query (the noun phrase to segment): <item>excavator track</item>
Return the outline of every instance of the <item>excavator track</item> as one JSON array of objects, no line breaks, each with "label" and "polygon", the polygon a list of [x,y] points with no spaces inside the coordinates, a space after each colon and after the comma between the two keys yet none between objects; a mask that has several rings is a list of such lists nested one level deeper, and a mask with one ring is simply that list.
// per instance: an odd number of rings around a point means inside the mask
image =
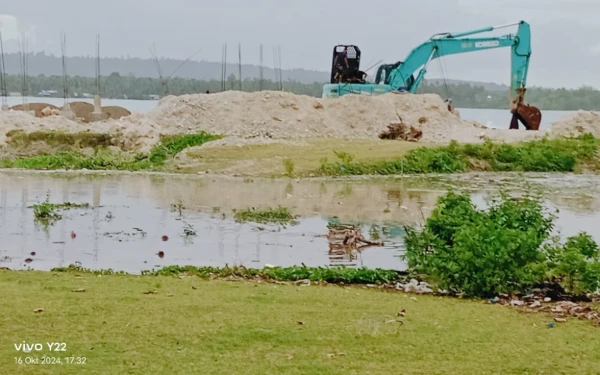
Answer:
[{"label": "excavator track", "polygon": [[537,107],[520,103],[515,110],[512,111],[513,115],[510,126],[510,129],[518,129],[518,120],[524,125],[527,130],[538,130],[541,123],[542,116],[541,112]]}]

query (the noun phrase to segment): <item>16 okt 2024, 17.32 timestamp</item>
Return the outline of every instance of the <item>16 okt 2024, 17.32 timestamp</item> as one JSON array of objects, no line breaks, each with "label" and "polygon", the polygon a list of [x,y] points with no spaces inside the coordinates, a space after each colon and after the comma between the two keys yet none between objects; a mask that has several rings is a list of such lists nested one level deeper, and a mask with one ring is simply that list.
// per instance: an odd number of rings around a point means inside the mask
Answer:
[{"label": "16 okt 2024, 17.32 timestamp", "polygon": [[84,365],[88,362],[86,357],[67,356],[62,357],[60,356],[51,356],[43,355],[41,356],[22,356],[14,357],[14,363],[18,365],[80,365]]}]

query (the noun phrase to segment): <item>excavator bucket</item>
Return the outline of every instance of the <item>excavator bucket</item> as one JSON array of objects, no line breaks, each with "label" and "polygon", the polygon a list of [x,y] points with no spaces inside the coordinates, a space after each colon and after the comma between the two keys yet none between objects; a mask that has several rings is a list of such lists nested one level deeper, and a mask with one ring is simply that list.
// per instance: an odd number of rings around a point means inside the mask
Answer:
[{"label": "excavator bucket", "polygon": [[513,117],[510,125],[510,129],[518,129],[518,120],[524,125],[527,130],[539,130],[539,125],[540,127],[542,117],[541,112],[537,107],[532,106],[523,104],[519,104],[516,109],[513,113]]}]

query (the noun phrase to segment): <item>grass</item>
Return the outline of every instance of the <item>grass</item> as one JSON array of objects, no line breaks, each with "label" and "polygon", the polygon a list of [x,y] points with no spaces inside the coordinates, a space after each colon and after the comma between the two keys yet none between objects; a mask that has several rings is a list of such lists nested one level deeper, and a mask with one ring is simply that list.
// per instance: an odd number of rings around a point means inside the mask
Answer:
[{"label": "grass", "polygon": [[287,207],[277,206],[279,207],[258,210],[253,207],[249,209],[241,210],[234,210],[234,219],[239,222],[243,222],[270,223],[288,223],[293,224],[297,223],[294,216],[289,211]]},{"label": "grass", "polygon": [[41,203],[32,205],[34,212],[34,220],[38,221],[46,225],[51,223],[62,218],[61,214],[56,211],[60,210],[75,208],[88,208],[90,204],[86,203],[81,204],[69,202],[57,203],[51,203],[49,200],[49,195],[47,195],[45,201]]},{"label": "grass", "polygon": [[107,134],[102,133],[82,132],[68,133],[57,131],[38,131],[27,133],[22,130],[14,130],[7,132],[7,144],[12,147],[19,148],[29,147],[32,143],[39,142],[43,142],[51,146],[70,146],[78,148],[84,148],[89,147],[93,148],[100,147],[107,147],[112,145],[113,137]]},{"label": "grass", "polygon": [[[0,271],[0,287],[6,300],[11,302],[3,305],[3,323],[0,328],[3,343],[0,347],[0,365],[7,374],[101,374],[116,373],[139,374],[163,373],[178,374],[392,374],[400,371],[404,374],[541,373],[554,374],[595,373],[600,359],[600,334],[589,322],[570,320],[551,329],[546,327],[551,318],[540,314],[521,314],[511,308],[452,298],[406,295],[402,293],[350,287],[328,286],[303,287],[265,283],[208,281],[193,277],[97,275],[86,273],[69,273]],[[29,343],[64,342],[67,346],[63,356],[86,357],[86,365],[41,365],[17,366],[13,357],[27,355],[15,351],[14,343]],[[33,313],[36,308],[44,308],[42,313]],[[41,354],[55,355],[45,349]],[[405,308],[405,317],[397,316]]]},{"label": "grass", "polygon": [[387,160],[371,161],[360,161],[351,154],[347,153],[338,153],[336,162],[323,161],[318,173],[324,175],[382,175],[405,174],[442,173],[453,173],[473,171],[512,171],[535,172],[571,172],[580,170],[586,167],[597,170],[598,166],[597,152],[599,141],[590,134],[586,134],[576,138],[570,139],[566,138],[544,139],[513,144],[499,143],[488,141],[482,144],[459,144],[453,141],[449,146],[437,147],[421,147],[407,152],[404,156]]},{"label": "grass", "polygon": [[[212,140],[220,138],[220,136],[205,133],[176,135],[172,136],[163,136],[160,143],[153,147],[149,154],[145,155],[141,154],[135,155],[110,151],[105,147],[109,144],[100,142],[107,135],[102,135],[87,133],[77,133],[71,134],[55,132],[37,132],[26,134],[18,132],[12,136],[10,144],[14,146],[25,147],[35,141],[43,141],[54,145],[59,144],[68,145],[77,144],[83,147],[94,147],[94,153],[90,156],[77,151],[61,151],[51,154],[40,155],[18,158],[9,158],[0,160],[0,168],[15,168],[43,170],[68,169],[75,170],[83,169],[94,170],[128,170],[132,171],[149,170],[163,170],[167,161],[178,153],[188,147],[197,146]],[[89,138],[83,137],[87,134]]]},{"label": "grass", "polygon": [[237,174],[245,176],[279,177],[283,176],[304,177],[308,176],[318,169],[323,159],[336,157],[334,151],[349,152],[353,153],[357,161],[372,161],[385,160],[401,156],[408,151],[424,145],[412,142],[390,141],[375,139],[305,139],[303,144],[288,144],[276,143],[260,145],[232,146],[226,146],[194,150],[187,152],[189,157],[181,167],[181,171],[192,173],[209,170],[214,173]]}]

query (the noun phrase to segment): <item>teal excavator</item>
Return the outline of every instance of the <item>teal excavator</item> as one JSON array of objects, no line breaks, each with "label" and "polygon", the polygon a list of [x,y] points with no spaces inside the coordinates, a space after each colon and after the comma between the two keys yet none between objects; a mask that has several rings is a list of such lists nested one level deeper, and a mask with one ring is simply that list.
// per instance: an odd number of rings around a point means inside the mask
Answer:
[{"label": "teal excavator", "polygon": [[[531,39],[530,25],[524,21],[512,24],[485,28],[465,32],[436,34],[411,51],[404,61],[379,66],[374,83],[366,82],[366,73],[360,70],[360,49],[354,45],[338,45],[334,49],[330,83],[323,85],[323,97],[337,97],[349,94],[378,95],[390,92],[399,93],[415,93],[426,73],[428,64],[435,59],[448,55],[486,50],[507,47],[511,47],[511,70],[510,107],[512,118],[510,129],[518,129],[519,120],[527,130],[538,130],[542,117],[539,109],[524,103],[526,81],[531,53]],[[464,38],[469,36],[518,25],[517,33],[496,37]],[[420,68],[418,75],[413,74]],[[447,105],[452,111],[452,104]]]}]

